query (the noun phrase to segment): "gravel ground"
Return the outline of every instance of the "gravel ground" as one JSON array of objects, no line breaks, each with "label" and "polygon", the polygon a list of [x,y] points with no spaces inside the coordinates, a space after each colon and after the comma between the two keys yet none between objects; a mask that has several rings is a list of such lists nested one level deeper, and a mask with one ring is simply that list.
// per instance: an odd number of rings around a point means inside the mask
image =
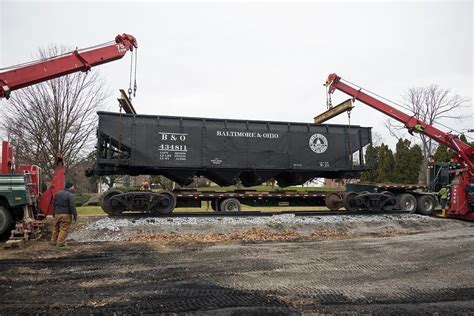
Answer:
[{"label": "gravel ground", "polygon": [[138,236],[165,233],[169,234],[198,233],[226,233],[230,231],[244,231],[256,228],[278,231],[294,231],[305,236],[316,231],[336,231],[341,234],[356,236],[391,232],[398,234],[407,234],[424,232],[443,229],[455,226],[463,227],[464,223],[448,220],[442,220],[435,218],[413,214],[393,215],[347,216],[314,216],[304,217],[291,214],[284,214],[267,217],[182,217],[174,218],[152,217],[129,219],[131,218],[114,218],[102,217],[80,225],[69,237],[70,240],[81,242],[112,241],[125,241]]},{"label": "gravel ground", "polygon": [[[295,218],[285,215],[268,218],[255,218],[223,219],[205,218],[141,219],[137,220],[100,218],[82,219],[74,232],[67,248],[50,247],[46,240],[27,244],[27,248],[0,252],[0,315],[23,314],[113,314],[117,315],[171,313],[222,315],[268,315],[337,314],[354,315],[455,314],[474,315],[474,264],[474,224],[460,221],[406,215],[400,216]],[[195,236],[220,235],[238,231],[244,236],[251,230],[273,232],[273,236],[286,236],[289,230],[303,237],[288,241],[260,241],[257,233],[255,238],[217,242],[195,239],[183,240],[178,236],[186,235]],[[172,238],[141,239],[141,236],[164,235]],[[333,234],[326,235],[310,234],[324,230],[331,230]],[[95,237],[115,241],[91,242]]]}]

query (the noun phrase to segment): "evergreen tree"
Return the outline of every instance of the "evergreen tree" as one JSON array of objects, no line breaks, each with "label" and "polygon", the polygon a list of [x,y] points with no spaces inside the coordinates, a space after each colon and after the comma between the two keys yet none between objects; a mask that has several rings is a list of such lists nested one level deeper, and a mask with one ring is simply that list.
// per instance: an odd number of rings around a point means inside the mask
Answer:
[{"label": "evergreen tree", "polygon": [[366,150],[365,157],[366,164],[373,167],[373,170],[361,173],[361,180],[365,182],[376,182],[381,183],[385,182],[410,184],[417,183],[423,159],[422,151],[419,145],[415,145],[411,146],[411,142],[406,139],[399,139],[399,140],[396,146],[396,151],[394,155],[391,149],[386,145],[375,146],[369,145]]},{"label": "evergreen tree", "polygon": [[410,144],[411,144],[409,140],[400,138],[396,146],[396,152],[394,157],[395,163],[393,170],[393,174],[392,181],[398,183],[409,183],[408,179],[410,178],[410,174],[411,170],[410,165],[411,161],[410,152]]},{"label": "evergreen tree", "polygon": [[417,183],[419,179],[419,175],[422,164],[424,158],[421,147],[419,145],[415,144],[414,146],[410,148],[409,153],[410,163],[409,161],[408,167],[410,171],[409,170],[408,176],[405,183],[409,183],[413,184]]},{"label": "evergreen tree", "polygon": [[[439,145],[434,155],[433,154],[433,158],[436,163],[443,162],[450,162],[450,161],[452,157],[452,153],[449,151],[447,146],[443,145]],[[463,142],[472,146],[467,140],[465,135],[461,134],[459,138]]]},{"label": "evergreen tree", "polygon": [[393,170],[395,162],[394,157],[392,152],[387,145],[382,144],[378,152],[379,165],[376,172],[377,178],[376,176],[376,181],[381,183],[386,182],[391,182],[393,178]]},{"label": "evergreen tree", "polygon": [[433,157],[434,161],[438,163],[439,162],[449,162],[452,156],[452,155],[448,150],[447,146],[441,145],[439,145]]},{"label": "evergreen tree", "polygon": [[376,180],[377,168],[379,163],[378,156],[379,146],[375,146],[375,147],[371,144],[370,143],[367,147],[365,155],[365,161],[366,165],[367,165],[373,169],[362,173],[361,174],[361,180],[365,182],[375,182]]}]

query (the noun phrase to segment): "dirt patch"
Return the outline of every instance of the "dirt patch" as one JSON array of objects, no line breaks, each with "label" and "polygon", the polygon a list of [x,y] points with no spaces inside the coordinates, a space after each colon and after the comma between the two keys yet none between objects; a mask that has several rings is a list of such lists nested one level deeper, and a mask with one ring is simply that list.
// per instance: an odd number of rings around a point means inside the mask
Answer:
[{"label": "dirt patch", "polygon": [[254,242],[277,241],[298,241],[318,239],[320,240],[327,239],[359,238],[365,236],[375,236],[386,237],[398,235],[407,234],[407,232],[391,228],[384,230],[379,230],[363,235],[350,232],[343,229],[339,230],[331,229],[333,230],[324,229],[310,232],[309,234],[297,232],[296,230],[276,230],[261,228],[252,228],[252,229],[241,231],[231,231],[227,233],[163,233],[139,235],[128,239],[129,242],[148,242],[168,244],[179,243],[201,243],[206,244],[236,242]]},{"label": "dirt patch", "polygon": [[304,236],[293,230],[274,231],[267,229],[262,229],[254,228],[246,231],[233,231],[226,233],[211,233],[207,234],[203,233],[165,234],[148,234],[131,238],[127,241],[136,242],[187,242],[210,243],[238,241],[246,242],[253,241],[292,241],[302,239]]}]

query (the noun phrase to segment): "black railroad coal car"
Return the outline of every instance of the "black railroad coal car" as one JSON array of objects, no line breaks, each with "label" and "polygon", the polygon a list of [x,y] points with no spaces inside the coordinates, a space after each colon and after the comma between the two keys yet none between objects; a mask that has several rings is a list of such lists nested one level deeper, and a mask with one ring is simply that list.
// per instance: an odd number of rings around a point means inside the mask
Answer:
[{"label": "black railroad coal car", "polygon": [[188,185],[194,176],[203,176],[221,186],[233,185],[239,182],[244,186],[257,185],[274,178],[281,187],[301,184],[316,177],[335,178],[352,178],[368,168],[363,162],[363,147],[371,143],[371,128],[358,126],[262,121],[148,115],[137,115],[106,112],[99,112],[97,163],[95,173],[99,175],[163,175],[181,185]]}]

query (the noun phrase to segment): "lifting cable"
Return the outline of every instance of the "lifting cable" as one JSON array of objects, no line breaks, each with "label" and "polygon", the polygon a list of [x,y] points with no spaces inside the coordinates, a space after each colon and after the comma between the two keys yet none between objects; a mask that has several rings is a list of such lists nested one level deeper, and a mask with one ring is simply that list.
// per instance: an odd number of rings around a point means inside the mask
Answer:
[{"label": "lifting cable", "polygon": [[433,186],[433,189],[436,182],[437,182],[440,176],[441,170],[443,169],[439,168],[434,178],[434,179],[431,180],[427,186],[429,186],[427,187]]},{"label": "lifting cable", "polygon": [[133,94],[134,98],[136,96],[137,84],[136,77],[137,79],[137,61],[138,49],[135,49],[135,64],[134,81],[134,90]]},{"label": "lifting cable", "polygon": [[122,106],[120,103],[119,108],[120,108],[119,115],[119,132],[118,149],[117,147],[119,163],[122,158],[122,139],[123,123]]},{"label": "lifting cable", "polygon": [[327,84],[326,86],[326,102],[327,108],[328,110],[332,108],[332,100],[330,92],[329,94],[329,89]]},{"label": "lifting cable", "polygon": [[128,91],[129,99],[131,99],[133,90],[132,89],[132,83],[133,65],[133,56],[134,52],[132,51],[130,55],[131,59],[130,65],[129,80],[129,86]]},{"label": "lifting cable", "polygon": [[[133,50],[131,53],[130,67],[129,82],[129,86],[128,91],[129,99],[132,99],[132,92],[134,97],[136,96],[137,84],[136,80],[137,74],[137,50]],[[134,84],[132,90],[132,77],[133,79]],[[134,61],[134,57],[135,55],[135,59]]]},{"label": "lifting cable", "polygon": [[351,168],[353,168],[353,157],[351,141],[351,133],[350,135],[351,127],[351,110],[349,110],[347,111],[348,119],[348,140],[349,150],[350,158]]},{"label": "lifting cable", "polygon": [[[360,86],[349,81],[341,78],[340,80],[353,86],[354,86],[371,94],[390,103],[408,111],[411,113],[415,114],[409,107],[396,102],[388,99]],[[439,122],[436,122],[436,124],[444,127],[451,131],[453,131],[458,134],[464,134],[465,137],[474,140],[474,138],[467,135],[453,128]]]}]

